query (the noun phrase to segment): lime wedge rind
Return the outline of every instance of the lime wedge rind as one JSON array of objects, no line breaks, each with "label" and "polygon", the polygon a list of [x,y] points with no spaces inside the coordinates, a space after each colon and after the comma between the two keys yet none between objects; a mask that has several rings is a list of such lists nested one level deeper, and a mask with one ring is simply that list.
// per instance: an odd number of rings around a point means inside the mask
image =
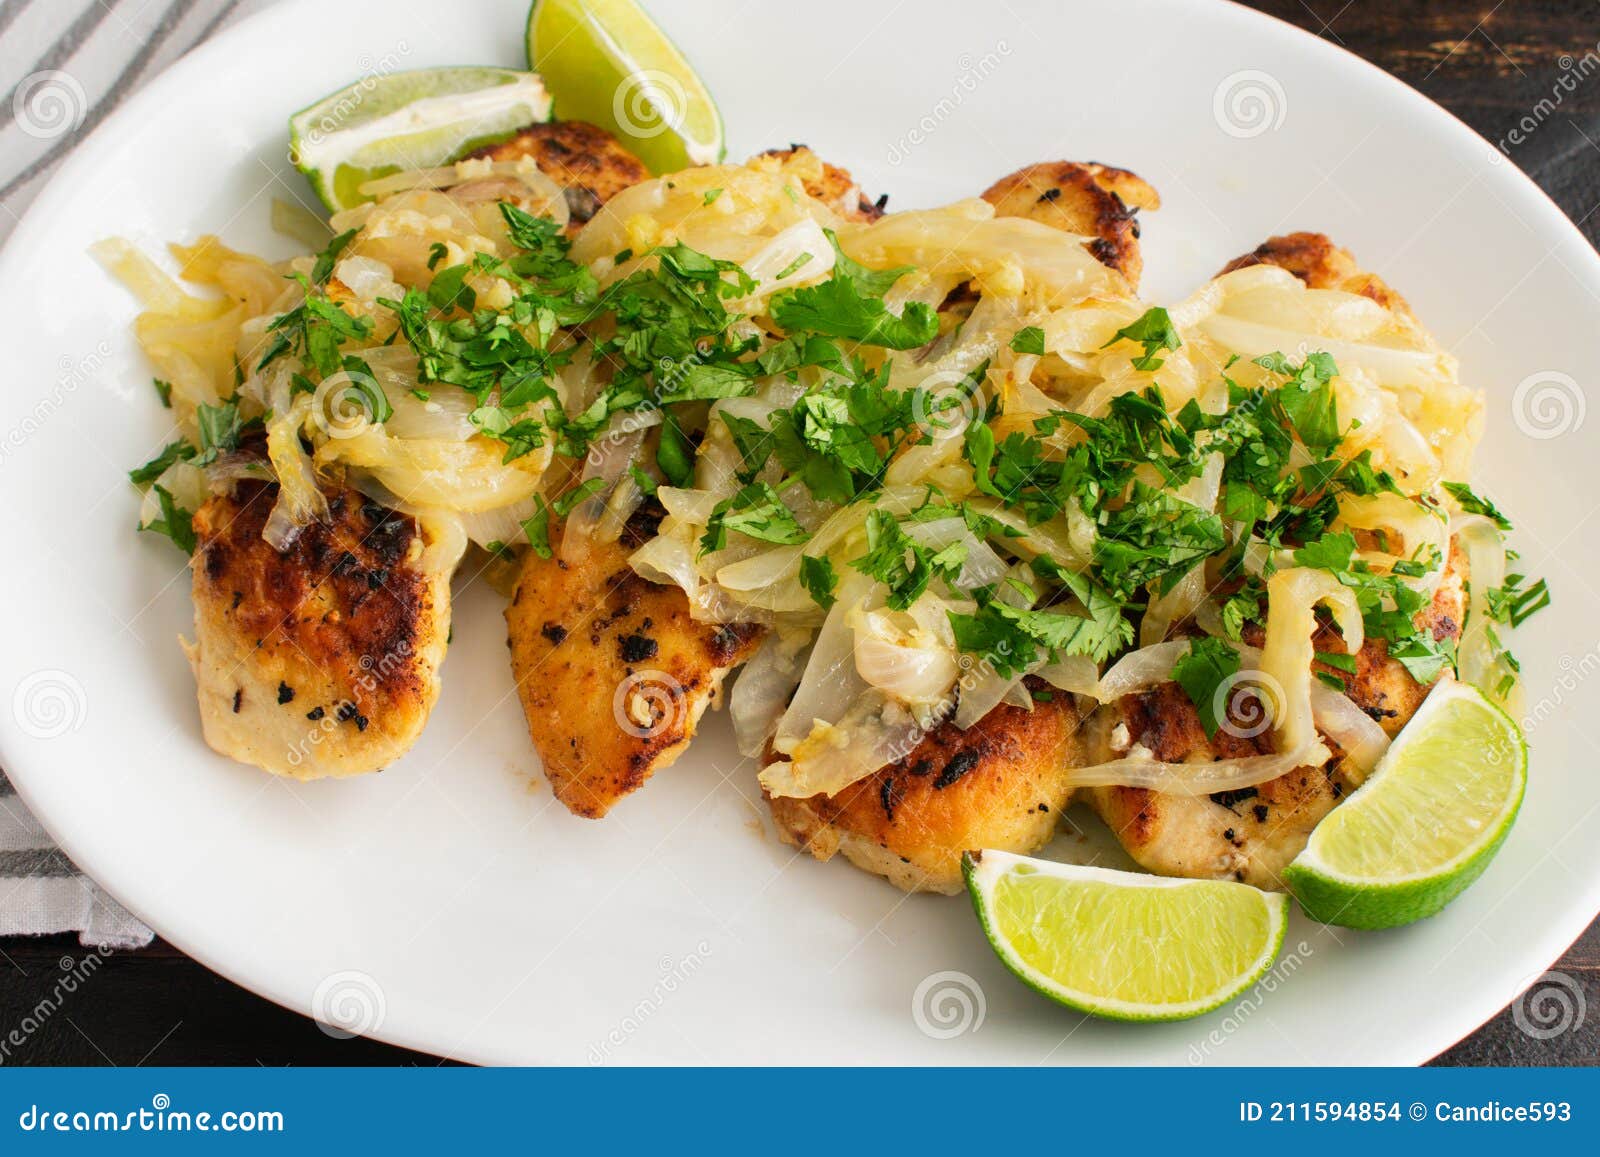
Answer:
[{"label": "lime wedge rind", "polygon": [[[997,956],[1018,979],[1046,997],[1078,1011],[1106,1019],[1135,1022],[1183,1021],[1212,1011],[1234,1000],[1265,976],[1280,952],[1287,928],[1288,897],[1229,882],[1184,880],[1042,861],[1008,853],[989,851],[964,857],[963,868],[978,919]],[[1176,901],[1187,904],[1183,889],[1236,889],[1237,897],[1259,905],[1268,925],[1251,960],[1209,990],[1178,1000],[1130,1000],[1108,992],[1093,992],[1066,984],[1026,959],[1026,953],[1013,943],[997,917],[993,898],[1003,875],[1021,870],[1059,879],[1069,887],[1076,883],[1101,884],[1114,889],[1172,889]],[[1161,952],[1179,952],[1178,946],[1169,944],[1148,954],[1152,963],[1161,960]]]},{"label": "lime wedge rind", "polygon": [[725,156],[725,127],[714,99],[682,52],[634,0],[536,0],[530,11],[526,29],[528,64],[546,79],[560,117],[591,122],[611,132],[658,175],[694,165],[720,162]]},{"label": "lime wedge rind", "polygon": [[[1437,914],[1482,876],[1510,833],[1526,791],[1527,750],[1519,728],[1503,710],[1470,685],[1447,681],[1435,688],[1365,784],[1316,828],[1304,852],[1284,871],[1284,879],[1307,915],[1319,922],[1369,930],[1401,926]],[[1452,819],[1457,840],[1464,829],[1473,835],[1447,855],[1430,855],[1431,847],[1453,834],[1444,817]],[[1381,872],[1354,866],[1358,856],[1372,857],[1380,852],[1391,859]],[[1409,825],[1416,838],[1399,843],[1397,835]],[[1409,867],[1399,866],[1407,855],[1415,862]],[[1376,840],[1377,853],[1361,844]]]},{"label": "lime wedge rind", "polygon": [[464,66],[369,75],[295,112],[289,119],[291,158],[330,211],[345,210],[362,199],[356,189],[364,181],[403,169],[442,166],[482,146],[507,138],[527,125],[548,119],[552,102],[539,77],[523,71],[480,66]]},{"label": "lime wedge rind", "polygon": [[1305,914],[1320,923],[1368,931],[1405,926],[1438,914],[1481,877],[1509,834],[1509,825],[1476,857],[1441,883],[1427,878],[1398,882],[1355,884],[1367,894],[1362,900],[1352,899],[1351,884],[1319,868],[1314,862],[1293,865],[1285,871],[1285,880]]}]

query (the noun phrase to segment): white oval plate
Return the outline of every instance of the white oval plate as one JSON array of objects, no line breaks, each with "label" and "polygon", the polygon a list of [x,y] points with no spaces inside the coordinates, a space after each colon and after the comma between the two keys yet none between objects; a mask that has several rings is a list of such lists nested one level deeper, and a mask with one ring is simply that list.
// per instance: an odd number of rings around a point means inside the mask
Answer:
[{"label": "white oval plate", "polygon": [[466,63],[520,64],[523,5],[492,0],[402,0],[374,8],[302,1],[268,10],[203,47],[145,89],[77,151],[33,207],[0,261],[0,330],[9,365],[0,399],[0,525],[10,585],[0,613],[0,736],[7,773],[74,860],[167,938],[217,971],[272,999],[407,1046],[480,1062],[1398,1063],[1423,1061],[1493,1015],[1554,959],[1600,907],[1600,841],[1589,835],[1600,799],[1592,752],[1600,708],[1594,579],[1600,573],[1591,433],[1582,423],[1583,388],[1599,363],[1600,263],[1578,232],[1530,182],[1454,119],[1376,69],[1289,27],[1232,6],[1177,2],[981,5],[948,0],[883,11],[848,0],[789,5],[652,4],[722,99],[732,156],[804,140],[904,208],[970,195],[1025,161],[1091,158],[1135,169],[1161,189],[1167,207],[1146,219],[1147,290],[1169,301],[1273,232],[1324,229],[1402,290],[1491,400],[1479,478],[1518,518],[1529,571],[1548,575],[1557,601],[1520,639],[1534,711],[1532,783],[1518,828],[1485,878],[1437,920],[1383,935],[1332,932],[1297,919],[1278,970],[1235,1009],[1184,1025],[1132,1026],[1085,1021],[1022,989],[991,955],[963,899],[905,896],[840,862],[821,866],[778,844],[720,717],[686,759],[598,824],[568,816],[538,780],[507,670],[499,600],[481,584],[462,590],[444,693],[423,742],[388,772],[347,783],[288,784],[211,755],[199,735],[190,676],[175,640],[191,623],[186,574],[167,542],[133,532],[137,499],[124,477],[167,433],[127,326],[136,307],[85,253],[94,239],[122,234],[149,248],[215,230],[240,247],[285,252],[266,227],[270,197],[308,197],[284,156],[286,114],[367,71]]}]

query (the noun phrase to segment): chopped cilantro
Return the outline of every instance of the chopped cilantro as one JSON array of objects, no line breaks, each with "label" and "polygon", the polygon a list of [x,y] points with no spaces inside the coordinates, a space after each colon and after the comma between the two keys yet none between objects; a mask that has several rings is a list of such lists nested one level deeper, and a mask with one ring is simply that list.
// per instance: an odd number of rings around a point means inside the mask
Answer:
[{"label": "chopped cilantro", "polygon": [[272,339],[256,367],[258,371],[285,354],[299,354],[324,376],[336,373],[342,366],[338,347],[345,342],[365,339],[372,333],[373,324],[370,318],[351,316],[303,277],[295,274],[307,293],[301,304],[274,319],[267,328]]},{"label": "chopped cilantro", "polygon": [[1507,575],[1503,586],[1486,590],[1487,609],[1490,619],[1516,628],[1536,612],[1550,605],[1551,599],[1546,580],[1541,579],[1524,589],[1525,576],[1518,574]]},{"label": "chopped cilantro", "polygon": [[448,267],[435,273],[427,291],[428,300],[435,309],[446,314],[457,308],[470,313],[476,304],[476,293],[464,280],[473,269],[467,263]]},{"label": "chopped cilantro", "polygon": [[1143,372],[1153,372],[1161,368],[1165,360],[1154,355],[1164,351],[1173,351],[1182,347],[1182,341],[1166,310],[1160,307],[1153,307],[1130,325],[1117,331],[1116,335],[1101,348],[1106,348],[1121,340],[1132,341],[1143,345],[1143,354],[1132,359],[1134,368]]},{"label": "chopped cilantro", "polygon": [[658,480],[636,466],[629,466],[629,474],[635,484],[644,495],[649,496],[655,495],[659,487]]},{"label": "chopped cilantro", "polygon": [[994,599],[981,603],[975,614],[948,613],[958,648],[986,660],[1000,675],[1013,676],[1021,673],[1038,660],[1040,646],[1053,655],[1087,655],[1100,662],[1125,645],[1131,637],[1131,627],[1112,604],[1086,616],[1059,610],[1018,608]]},{"label": "chopped cilantro", "polygon": [[849,562],[851,567],[881,582],[890,589],[886,603],[893,610],[906,610],[921,596],[936,573],[951,577],[960,571],[960,562],[951,567],[948,560],[936,564],[934,550],[917,542],[905,533],[895,516],[883,510],[873,510],[867,517],[867,553]]},{"label": "chopped cilantro", "polygon": [[536,513],[520,524],[534,551],[541,559],[550,559],[553,553],[549,537],[549,525],[551,510],[542,496],[535,495]]},{"label": "chopped cilantro", "polygon": [[1172,676],[1194,705],[1208,738],[1214,737],[1221,722],[1217,716],[1217,693],[1241,668],[1239,652],[1222,640],[1208,637],[1192,639],[1188,650],[1173,667]]},{"label": "chopped cilantro", "polygon": [[693,451],[687,439],[671,415],[666,414],[662,423],[656,459],[658,465],[672,486],[682,488],[693,484]]},{"label": "chopped cilantro", "polygon": [[1260,580],[1251,576],[1240,589],[1228,597],[1222,606],[1221,616],[1225,632],[1230,639],[1240,641],[1245,624],[1261,622],[1264,591]]},{"label": "chopped cilantro", "polygon": [[1336,405],[1331,383],[1338,373],[1334,360],[1326,353],[1314,352],[1307,355],[1300,365],[1296,366],[1281,354],[1266,355],[1255,360],[1257,365],[1288,378],[1275,393],[1275,401],[1282,408],[1294,430],[1306,447],[1318,454],[1324,454],[1340,441]]},{"label": "chopped cilantro", "polygon": [[1100,530],[1094,546],[1094,559],[1105,582],[1116,593],[1129,597],[1145,583],[1156,582],[1164,594],[1198,563],[1223,549],[1227,541],[1221,518],[1169,493],[1136,482],[1129,500],[1116,510],[1102,512]]},{"label": "chopped cilantro", "polygon": [[1476,494],[1467,483],[1444,481],[1441,486],[1452,496],[1463,511],[1488,517],[1502,532],[1512,530],[1512,523],[1492,502]]},{"label": "chopped cilantro", "polygon": [[726,532],[735,531],[757,540],[776,544],[795,545],[805,542],[809,537],[775,489],[766,482],[752,482],[716,506],[701,541],[702,551],[706,552],[722,549],[726,544]]},{"label": "chopped cilantro", "polygon": [[1045,353],[1045,336],[1042,327],[1030,326],[1017,331],[1010,340],[1009,345],[1011,350],[1022,354],[1041,355]]},{"label": "chopped cilantro", "polygon": [[1316,541],[1294,551],[1294,560],[1297,566],[1341,572],[1349,568],[1356,546],[1354,535],[1347,531],[1328,533]]},{"label": "chopped cilantro", "polygon": [[327,246],[315,257],[311,279],[312,283],[319,287],[326,285],[331,277],[339,256],[357,234],[358,230],[352,229],[333,237]]},{"label": "chopped cilantro", "polygon": [[196,465],[204,466],[213,462],[223,454],[236,450],[244,424],[241,420],[237,401],[229,400],[214,406],[202,403],[197,406],[196,419],[199,431],[200,454],[195,460]]},{"label": "chopped cilantro", "polygon": [[829,609],[836,600],[837,575],[831,561],[825,556],[802,555],[800,560],[799,581],[818,606],[825,610]]},{"label": "chopped cilantro", "polygon": [[920,302],[909,302],[898,317],[890,311],[881,298],[910,268],[874,272],[848,258],[839,250],[836,238],[830,231],[828,235],[837,253],[831,277],[817,285],[781,291],[771,297],[767,308],[774,321],[790,333],[801,331],[899,350],[918,348],[933,339],[938,330],[938,316],[932,307]]},{"label": "chopped cilantro", "polygon": [[179,506],[171,494],[158,483],[153,489],[159,501],[160,517],[140,526],[139,530],[166,535],[186,554],[192,555],[198,543],[192,524],[193,514]]},{"label": "chopped cilantro", "polygon": [[1315,660],[1344,673],[1353,675],[1357,673],[1357,661],[1355,656],[1343,653],[1315,651]]},{"label": "chopped cilantro", "polygon": [[141,466],[129,472],[130,480],[136,484],[143,485],[151,482],[162,475],[170,466],[179,461],[191,459],[197,454],[195,448],[185,440],[179,439],[168,444],[155,456]]},{"label": "chopped cilantro", "polygon": [[1437,679],[1447,666],[1453,666],[1455,661],[1455,646],[1453,640],[1435,640],[1430,631],[1421,631],[1391,642],[1388,649],[1390,657],[1396,659],[1418,683],[1427,686]]},{"label": "chopped cilantro", "polygon": [[606,487],[606,480],[595,476],[582,482],[554,500],[550,505],[556,515],[564,518],[578,505]]},{"label": "chopped cilantro", "polygon": [[782,281],[808,264],[813,260],[813,254],[808,251],[801,253],[775,276],[777,281]]}]

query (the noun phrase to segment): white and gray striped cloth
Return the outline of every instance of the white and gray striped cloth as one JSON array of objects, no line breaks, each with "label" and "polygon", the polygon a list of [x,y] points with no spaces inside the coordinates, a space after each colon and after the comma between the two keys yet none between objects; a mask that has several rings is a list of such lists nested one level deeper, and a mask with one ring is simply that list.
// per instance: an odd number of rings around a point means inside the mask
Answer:
[{"label": "white and gray striped cloth", "polygon": [[[214,32],[265,6],[271,0],[0,0],[0,83],[6,94],[0,106],[0,241],[7,237],[60,161],[125,98]],[[78,932],[84,945],[133,948],[149,943],[153,933],[77,870],[24,806],[0,770],[0,936]]]}]

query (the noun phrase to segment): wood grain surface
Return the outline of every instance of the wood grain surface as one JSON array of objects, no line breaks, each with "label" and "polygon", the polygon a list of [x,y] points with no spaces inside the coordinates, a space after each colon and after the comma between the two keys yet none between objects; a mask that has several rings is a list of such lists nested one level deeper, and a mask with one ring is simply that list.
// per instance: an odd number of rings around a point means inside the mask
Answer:
[{"label": "wood grain surface", "polygon": [[[1371,60],[1437,101],[1505,151],[1548,192],[1594,243],[1600,236],[1600,50],[1600,5],[1576,0],[1505,0],[1498,4],[1416,0],[1264,0],[1252,5]],[[436,1064],[438,1059],[359,1039],[336,1039],[307,1020],[247,993],[159,942],[146,951],[99,957],[66,936],[0,942],[0,1064]],[[1483,1028],[1439,1057],[1437,1064],[1592,1065],[1600,1062],[1600,924],[1575,943],[1544,983]],[[92,979],[66,1000],[54,1001],[62,975],[92,965]],[[19,1045],[5,1034],[27,1026]],[[493,930],[485,928],[486,949],[492,950]]]}]

